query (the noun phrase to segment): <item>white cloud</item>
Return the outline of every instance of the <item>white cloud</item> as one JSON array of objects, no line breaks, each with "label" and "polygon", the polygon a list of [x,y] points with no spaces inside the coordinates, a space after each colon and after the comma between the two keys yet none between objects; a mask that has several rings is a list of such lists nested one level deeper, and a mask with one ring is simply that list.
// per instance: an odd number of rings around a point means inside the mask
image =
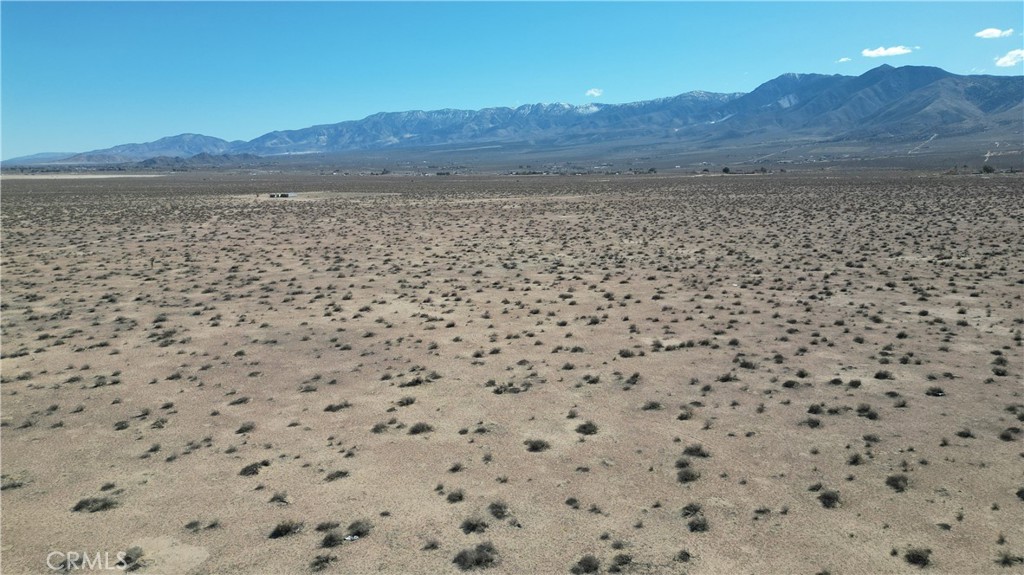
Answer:
[{"label": "white cloud", "polygon": [[905,46],[899,45],[900,46],[887,47],[880,47],[876,49],[866,49],[862,50],[862,55],[869,58],[895,56],[907,54],[912,52],[912,49]]},{"label": "white cloud", "polygon": [[591,97],[595,98],[599,97],[603,95],[603,89],[597,88],[592,88],[587,90],[585,94],[587,97]]},{"label": "white cloud", "polygon": [[1024,62],[1024,49],[1014,49],[1003,56],[995,59],[996,66],[1003,67],[1012,67]]},{"label": "white cloud", "polygon": [[848,57],[843,57],[839,59],[834,63],[844,63],[852,61],[852,59]]},{"label": "white cloud", "polygon": [[1002,30],[995,28],[987,28],[976,33],[975,36],[980,38],[991,39],[1005,37],[1012,35],[1013,29]]}]

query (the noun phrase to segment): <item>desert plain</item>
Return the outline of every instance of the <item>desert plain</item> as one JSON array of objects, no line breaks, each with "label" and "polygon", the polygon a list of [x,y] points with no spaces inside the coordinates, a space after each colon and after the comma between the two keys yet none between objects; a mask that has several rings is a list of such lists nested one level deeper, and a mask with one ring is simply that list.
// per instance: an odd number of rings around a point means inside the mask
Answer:
[{"label": "desert plain", "polygon": [[1022,349],[1024,322],[1024,181],[1020,174],[964,175],[811,171],[754,175],[366,177],[286,173],[182,173],[149,178],[5,178],[2,183],[2,367],[0,439],[3,573],[45,573],[125,569],[147,574],[338,573],[1021,573],[1024,569],[1024,413]]}]

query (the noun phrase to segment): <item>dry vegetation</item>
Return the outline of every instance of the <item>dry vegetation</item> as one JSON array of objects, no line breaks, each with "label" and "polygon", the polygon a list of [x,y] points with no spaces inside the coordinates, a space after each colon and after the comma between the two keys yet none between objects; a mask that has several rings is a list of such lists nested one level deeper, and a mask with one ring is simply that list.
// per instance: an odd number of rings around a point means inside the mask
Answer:
[{"label": "dry vegetation", "polygon": [[[698,573],[1010,572],[1024,568],[1021,354],[1024,204],[1020,177],[813,176],[801,175],[612,179],[504,178],[426,179],[204,174],[145,179],[13,180],[3,183],[2,414],[4,573],[40,573],[51,550],[124,551],[138,573],[456,572],[531,573]],[[303,191],[297,198],[269,199],[268,192]]]}]

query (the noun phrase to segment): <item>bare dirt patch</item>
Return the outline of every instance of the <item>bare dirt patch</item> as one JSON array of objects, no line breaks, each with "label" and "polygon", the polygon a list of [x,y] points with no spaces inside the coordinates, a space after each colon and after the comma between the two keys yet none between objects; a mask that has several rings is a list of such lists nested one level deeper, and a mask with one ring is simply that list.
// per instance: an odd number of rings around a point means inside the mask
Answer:
[{"label": "bare dirt patch", "polygon": [[4,174],[0,179],[1,181],[14,180],[69,180],[92,179],[133,178],[152,178],[165,176],[162,174],[98,174],[92,173],[88,174],[62,173],[41,173],[39,174]]}]

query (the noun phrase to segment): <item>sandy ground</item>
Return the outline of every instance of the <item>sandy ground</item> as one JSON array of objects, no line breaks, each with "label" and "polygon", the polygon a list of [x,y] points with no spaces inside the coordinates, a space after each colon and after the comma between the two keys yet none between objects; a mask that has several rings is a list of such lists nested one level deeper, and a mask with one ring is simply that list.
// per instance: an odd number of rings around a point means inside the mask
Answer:
[{"label": "sandy ground", "polygon": [[[602,573],[1007,573],[1024,571],[1024,503],[1022,349],[1024,277],[1024,200],[1021,177],[789,174],[759,176],[564,178],[320,178],[310,175],[180,174],[148,179],[2,181],[2,572],[45,573],[71,553],[129,555],[139,573],[447,573],[464,567],[496,573],[585,573],[590,554]],[[267,198],[281,191],[300,192],[296,199]]]},{"label": "sandy ground", "polygon": [[89,174],[65,173],[47,173],[25,174],[15,174],[4,174],[0,179],[0,183],[11,180],[70,180],[93,179],[132,178],[147,178],[162,177],[166,174],[119,174],[93,173]]}]

